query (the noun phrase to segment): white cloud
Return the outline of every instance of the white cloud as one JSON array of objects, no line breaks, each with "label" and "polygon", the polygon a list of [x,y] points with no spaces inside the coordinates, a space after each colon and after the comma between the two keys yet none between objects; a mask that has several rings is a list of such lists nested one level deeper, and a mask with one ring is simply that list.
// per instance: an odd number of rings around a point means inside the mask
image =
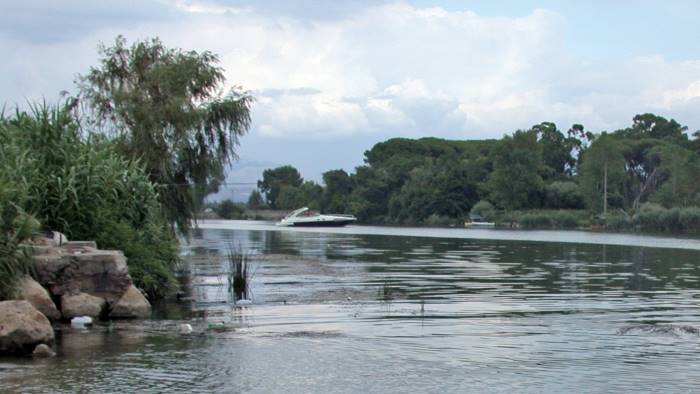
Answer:
[{"label": "white cloud", "polygon": [[370,3],[341,12],[324,11],[334,17],[305,19],[291,14],[262,13],[255,8],[218,2],[181,0],[163,3],[171,9],[169,16],[149,20],[139,13],[137,19],[108,24],[89,33],[58,42],[40,43],[0,31],[0,49],[13,55],[0,64],[0,74],[12,77],[0,79],[0,102],[21,102],[25,98],[54,97],[58,91],[71,88],[74,74],[86,71],[96,60],[97,41],[110,42],[119,32],[131,39],[160,36],[166,44],[189,49],[206,50],[219,54],[229,81],[255,92],[257,99],[254,110],[254,132],[273,138],[319,138],[376,133],[399,136],[433,135],[454,138],[499,137],[505,133],[543,121],[556,121],[562,129],[577,121],[592,130],[611,129],[628,125],[635,113],[652,112],[674,117],[694,129],[700,127],[700,61],[670,61],[661,56],[616,60],[584,59],[569,51],[562,42],[567,22],[557,13],[540,9],[521,17],[487,17],[471,12],[454,12],[439,8],[420,8],[401,3]]}]

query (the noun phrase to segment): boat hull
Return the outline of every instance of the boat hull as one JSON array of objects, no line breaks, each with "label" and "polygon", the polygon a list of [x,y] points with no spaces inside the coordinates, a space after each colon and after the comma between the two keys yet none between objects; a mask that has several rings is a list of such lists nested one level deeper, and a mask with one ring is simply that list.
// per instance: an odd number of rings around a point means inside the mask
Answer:
[{"label": "boat hull", "polygon": [[355,221],[353,220],[345,220],[343,221],[332,221],[300,222],[296,222],[288,226],[292,227],[343,227]]}]

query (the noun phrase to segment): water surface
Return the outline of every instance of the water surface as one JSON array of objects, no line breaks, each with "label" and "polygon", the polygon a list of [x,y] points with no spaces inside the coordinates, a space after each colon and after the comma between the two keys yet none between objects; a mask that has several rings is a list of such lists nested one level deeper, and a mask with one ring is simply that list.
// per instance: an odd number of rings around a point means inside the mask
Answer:
[{"label": "water surface", "polygon": [[[280,229],[263,222],[205,222],[191,244],[182,250],[192,272],[191,302],[157,309],[155,321],[115,322],[79,332],[63,327],[59,340],[57,357],[41,361],[4,359],[0,361],[0,383],[5,391],[40,392],[113,391],[204,392],[475,392],[582,392],[695,391],[700,377],[699,307],[700,249],[696,240],[568,232],[532,232],[449,229],[400,229],[354,226],[332,231]],[[253,267],[251,306],[235,307],[230,303],[222,256],[230,246],[248,251]],[[192,335],[178,335],[177,326],[186,321],[196,330]],[[207,330],[210,324],[223,324],[223,331]]]}]

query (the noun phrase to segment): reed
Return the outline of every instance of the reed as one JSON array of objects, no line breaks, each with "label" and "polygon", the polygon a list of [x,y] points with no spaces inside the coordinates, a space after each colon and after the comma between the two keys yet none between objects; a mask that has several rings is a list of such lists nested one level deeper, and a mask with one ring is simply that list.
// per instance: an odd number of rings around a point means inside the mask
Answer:
[{"label": "reed", "polygon": [[227,252],[227,259],[228,268],[227,273],[228,291],[234,302],[239,300],[248,299],[250,294],[250,282],[252,278],[252,272],[248,254],[239,246],[229,245]]}]

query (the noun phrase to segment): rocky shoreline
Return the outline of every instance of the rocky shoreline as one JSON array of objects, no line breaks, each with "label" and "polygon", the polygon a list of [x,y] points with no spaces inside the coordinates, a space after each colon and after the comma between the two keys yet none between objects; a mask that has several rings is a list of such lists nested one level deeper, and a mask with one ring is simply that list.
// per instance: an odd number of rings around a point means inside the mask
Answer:
[{"label": "rocky shoreline", "polygon": [[130,318],[148,318],[151,314],[151,305],[141,291],[135,287],[129,274],[126,259],[121,251],[99,250],[94,241],[68,241],[61,233],[54,233],[53,238],[39,237],[32,240],[32,255],[35,271],[34,277],[25,277],[19,282],[16,300],[0,301],[0,354],[47,356],[52,355],[55,336],[52,324],[69,324],[71,319],[87,317],[104,320]]}]

